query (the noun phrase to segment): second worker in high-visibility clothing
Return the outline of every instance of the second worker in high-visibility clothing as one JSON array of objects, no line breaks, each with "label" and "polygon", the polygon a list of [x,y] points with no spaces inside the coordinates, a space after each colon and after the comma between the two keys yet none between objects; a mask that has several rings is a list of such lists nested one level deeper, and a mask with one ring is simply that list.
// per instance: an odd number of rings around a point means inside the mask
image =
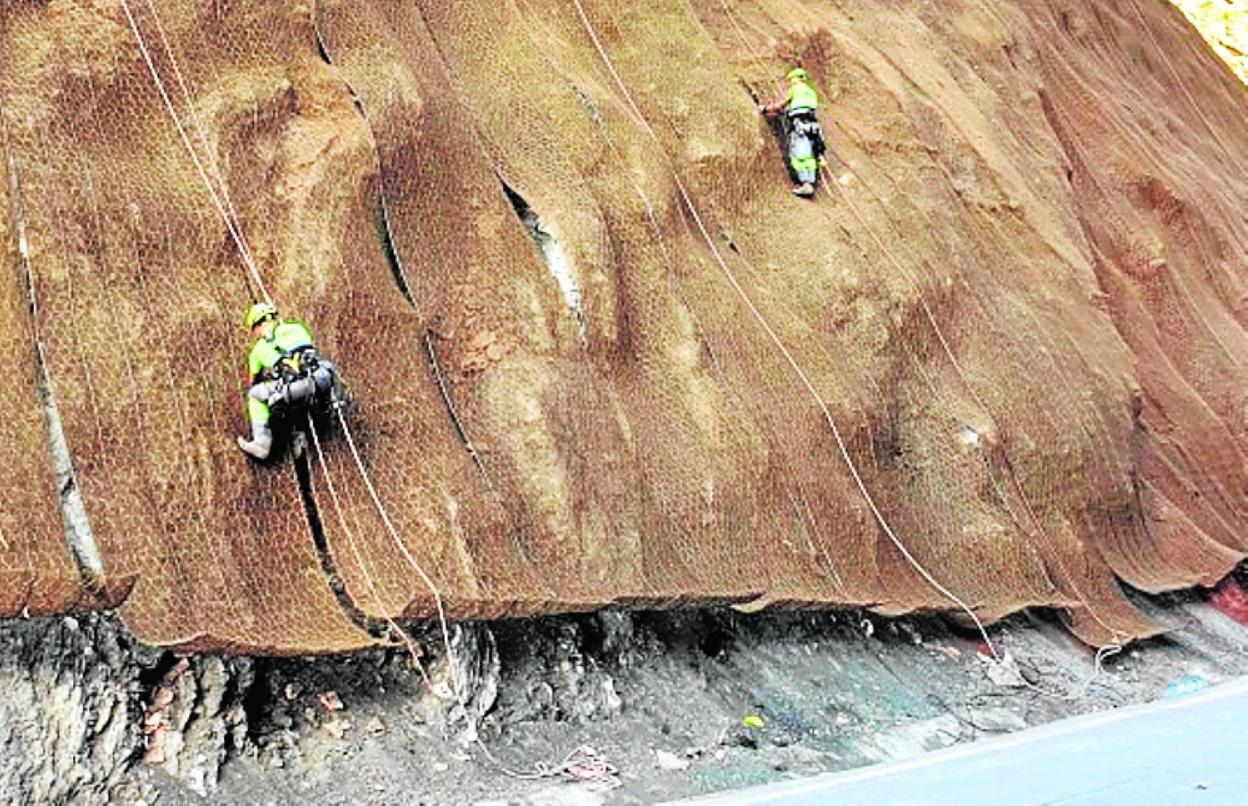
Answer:
[{"label": "second worker in high-visibility clothing", "polygon": [[337,368],[316,352],[310,330],[301,322],[291,319],[279,319],[276,307],[266,301],[252,305],[246,315],[245,324],[251,332],[253,342],[246,359],[249,384],[246,401],[246,409],[252,432],[250,441],[238,438],[239,449],[253,458],[263,461],[269,457],[274,441],[272,422],[273,407],[282,407],[288,416],[301,415],[317,402],[335,399],[337,395]]},{"label": "second worker in high-visibility clothing", "polygon": [[769,117],[784,113],[788,143],[787,147],[790,167],[796,182],[793,193],[799,197],[808,198],[814,195],[820,168],[827,165],[824,155],[826,148],[823,132],[816,115],[819,103],[819,95],[811,84],[808,72],[800,67],[794,67],[787,75],[789,87],[784,97],[771,104],[761,107],[760,111]]}]

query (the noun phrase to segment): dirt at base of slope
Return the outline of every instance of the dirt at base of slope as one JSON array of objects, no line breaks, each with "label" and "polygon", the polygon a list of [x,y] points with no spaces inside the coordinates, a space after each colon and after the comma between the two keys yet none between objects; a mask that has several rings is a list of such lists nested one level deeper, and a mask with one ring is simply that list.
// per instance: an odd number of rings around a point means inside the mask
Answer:
[{"label": "dirt at base of slope", "polygon": [[[896,759],[1081,713],[1160,698],[1172,684],[1190,688],[1248,673],[1248,629],[1217,610],[1207,595],[1195,593],[1158,598],[1135,597],[1136,603],[1172,630],[1108,658],[1097,674],[1094,655],[1043,614],[1019,617],[992,628],[994,642],[1032,687],[991,666],[979,636],[940,619],[885,620],[853,611],[752,615],[702,610],[637,615],[610,611],[594,615],[475,625],[456,631],[457,674],[474,694],[464,705],[437,697],[452,675],[442,659],[426,657],[427,684],[405,651],[378,651],[337,658],[228,660],[206,655],[186,661],[127,645],[106,617],[71,631],[64,619],[4,626],[4,648],[31,647],[1,661],[5,675],[56,681],[78,695],[37,696],[0,706],[0,721],[21,725],[12,735],[44,766],[4,767],[6,785],[31,768],[48,769],[59,756],[72,756],[80,767],[73,790],[38,788],[27,779],[14,801],[137,802],[170,804],[237,803],[621,804],[644,803]],[[583,746],[616,769],[617,789],[536,774]],[[65,723],[42,723],[51,709],[78,716],[77,751],[51,743]],[[71,661],[98,639],[122,649],[108,662],[80,670]],[[163,724],[160,764],[141,763],[153,740],[152,723]],[[98,690],[112,691],[119,705],[101,730]],[[105,748],[93,737],[118,736]],[[70,648],[64,635],[83,636]]]}]

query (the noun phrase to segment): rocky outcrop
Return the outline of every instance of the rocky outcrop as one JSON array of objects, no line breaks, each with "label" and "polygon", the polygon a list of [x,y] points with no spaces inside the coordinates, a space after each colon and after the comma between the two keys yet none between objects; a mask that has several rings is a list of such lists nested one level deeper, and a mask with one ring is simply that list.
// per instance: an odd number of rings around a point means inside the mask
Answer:
[{"label": "rocky outcrop", "polygon": [[192,791],[205,794],[215,788],[224,761],[248,747],[248,725],[243,703],[252,683],[250,660],[209,656],[187,659],[138,645],[113,618],[89,614],[80,616],[8,622],[0,630],[0,739],[0,803],[76,803],[135,802],[143,790],[131,774],[141,760],[170,774]]},{"label": "rocky outcrop", "polygon": [[[386,618],[432,616],[441,602],[452,619],[588,610],[609,604],[865,605],[883,613],[970,607],[987,620],[1030,606],[1058,608],[1087,642],[1116,644],[1160,629],[1123,599],[1120,582],[1151,591],[1216,583],[1248,551],[1248,421],[1238,383],[1248,359],[1244,329],[1246,102],[1242,87],[1168,4],[959,0],[932,6],[846,2],[320,2],[240,3],[55,0],[0,8],[0,93],[6,157],[2,355],[15,374],[0,403],[0,569],[3,612],[60,611],[84,602],[60,525],[39,382],[54,396],[74,480],[101,563],[89,586],[143,641],[168,648],[280,654],[345,651],[386,642]],[[355,403],[346,420],[292,465],[250,466],[235,452],[242,308],[265,293],[308,321],[345,370]],[[837,176],[813,204],[790,197],[776,134],[755,112],[791,62],[806,64],[823,93]]]},{"label": "rocky outcrop", "polygon": [[115,622],[95,616],[9,623],[0,628],[0,723],[0,790],[4,803],[40,803],[103,802],[112,788],[122,783],[143,745],[138,727],[143,697],[140,678],[159,659],[160,652],[140,650]]}]

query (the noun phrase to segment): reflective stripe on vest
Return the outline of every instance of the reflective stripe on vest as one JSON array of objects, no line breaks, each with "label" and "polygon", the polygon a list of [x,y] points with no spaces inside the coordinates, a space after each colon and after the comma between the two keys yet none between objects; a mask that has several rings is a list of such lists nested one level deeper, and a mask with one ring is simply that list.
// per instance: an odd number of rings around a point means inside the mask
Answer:
[{"label": "reflective stripe on vest", "polygon": [[790,87],[787,111],[793,111],[799,109],[817,109],[819,101],[817,93],[812,86],[804,82],[797,82]]}]

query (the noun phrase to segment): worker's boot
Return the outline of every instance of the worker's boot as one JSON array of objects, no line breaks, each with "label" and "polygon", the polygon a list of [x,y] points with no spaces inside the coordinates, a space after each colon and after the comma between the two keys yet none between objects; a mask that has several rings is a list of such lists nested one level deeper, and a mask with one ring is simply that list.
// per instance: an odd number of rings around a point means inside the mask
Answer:
[{"label": "worker's boot", "polygon": [[803,198],[809,198],[813,196],[815,191],[814,183],[806,182],[794,188],[793,191],[794,195]]},{"label": "worker's boot", "polygon": [[263,461],[269,457],[273,442],[273,435],[268,423],[252,423],[252,437],[250,441],[245,440],[241,437],[237,438],[238,446],[242,451],[256,460]]}]

